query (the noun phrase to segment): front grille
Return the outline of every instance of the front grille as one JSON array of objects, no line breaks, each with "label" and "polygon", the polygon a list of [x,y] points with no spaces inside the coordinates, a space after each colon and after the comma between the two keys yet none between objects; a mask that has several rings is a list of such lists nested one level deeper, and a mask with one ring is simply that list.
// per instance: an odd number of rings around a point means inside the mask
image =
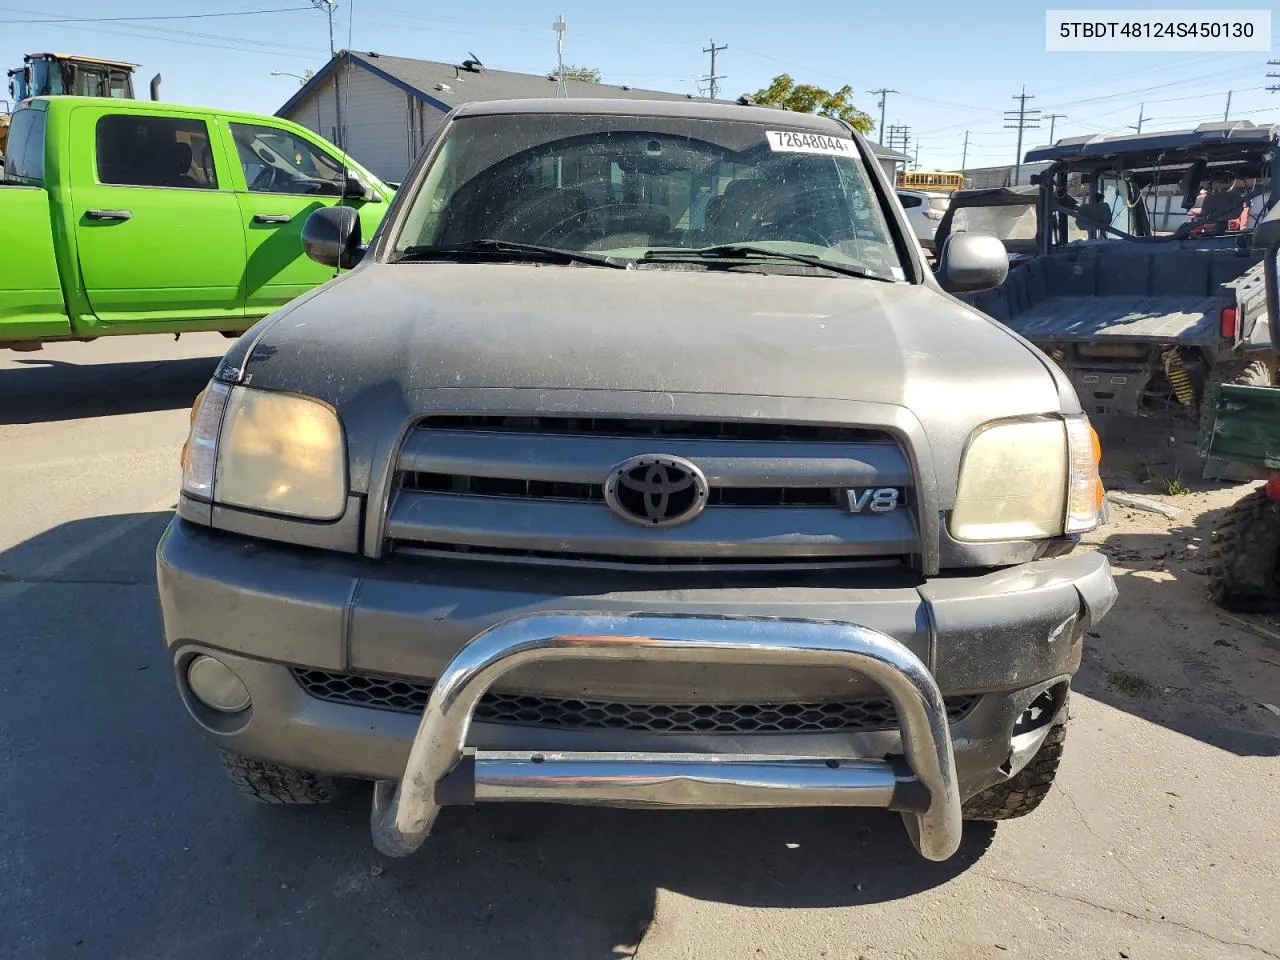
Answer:
[{"label": "front grille", "polygon": [[[477,496],[604,503],[603,485],[595,483],[548,481],[514,478],[486,477],[420,472],[406,472],[402,478],[402,488],[411,491]],[[821,487],[712,487],[707,498],[707,506],[814,506],[829,507],[839,504],[842,492],[839,488]]]},{"label": "front grille", "polygon": [[891,442],[882,431],[838,426],[750,421],[672,420],[605,418],[525,417],[493,415],[430,416],[417,426],[430,430],[473,431],[570,436],[625,437],[649,437],[692,440],[727,440],[765,442],[803,442],[848,443]]},{"label": "front grille", "polygon": [[[489,692],[481,698],[473,716],[479,722],[561,729],[678,733],[742,733],[863,732],[897,729],[898,723],[892,702],[885,698],[844,701],[796,701],[756,704],[631,703]],[[303,690],[317,699],[408,713],[422,713],[431,690],[431,683],[363,674],[344,674],[297,668],[292,672]],[[952,696],[945,699],[949,722],[962,719],[977,702],[978,696]]]},{"label": "front grille", "polygon": [[[703,567],[745,564],[801,565],[894,562],[919,553],[918,504],[907,450],[886,430],[792,422],[474,414],[444,414],[422,418],[406,437],[396,458],[393,490],[382,531],[386,553],[438,554],[443,551],[494,560],[575,564],[594,560],[637,567],[664,562]],[[684,458],[703,470],[708,486],[701,513],[688,523],[649,529],[621,521],[605,500],[606,485],[621,465],[644,455]],[[857,491],[862,506],[873,491],[894,490],[896,510],[851,509],[850,491]],[[642,494],[634,491],[620,512],[632,512]]]}]

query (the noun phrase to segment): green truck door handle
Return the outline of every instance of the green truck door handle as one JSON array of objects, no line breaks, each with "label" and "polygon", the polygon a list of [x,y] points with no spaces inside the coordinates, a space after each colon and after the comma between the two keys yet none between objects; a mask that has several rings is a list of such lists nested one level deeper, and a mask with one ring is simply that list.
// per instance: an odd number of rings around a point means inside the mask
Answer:
[{"label": "green truck door handle", "polygon": [[86,211],[85,216],[91,220],[103,220],[124,221],[129,220],[133,217],[131,211],[125,210],[91,209]]},{"label": "green truck door handle", "polygon": [[255,223],[270,224],[289,223],[292,216],[281,214],[281,215],[255,214],[253,218]]}]

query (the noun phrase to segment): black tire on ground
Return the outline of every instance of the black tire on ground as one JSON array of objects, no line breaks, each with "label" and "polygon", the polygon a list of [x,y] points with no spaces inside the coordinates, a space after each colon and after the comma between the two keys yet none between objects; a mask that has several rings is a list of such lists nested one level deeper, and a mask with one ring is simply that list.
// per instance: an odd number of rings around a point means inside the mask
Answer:
[{"label": "black tire on ground", "polygon": [[1041,746],[1033,758],[1019,773],[1009,780],[992,786],[975,795],[963,804],[962,815],[965,820],[993,821],[1019,818],[1032,812],[1039,806],[1051,787],[1061,760],[1066,734],[1067,717],[1064,709],[1062,716],[1052,725]]},{"label": "black tire on ground", "polygon": [[1211,600],[1228,610],[1238,612],[1267,612],[1280,608],[1280,587],[1277,583],[1277,562],[1280,558],[1280,505],[1268,498],[1264,489],[1257,489],[1243,497],[1227,510],[1212,535],[1208,555],[1208,582]]},{"label": "black tire on ground", "polygon": [[306,771],[242,756],[220,748],[220,759],[229,780],[240,794],[256,802],[278,805],[309,805],[329,803],[341,797],[339,781]]}]

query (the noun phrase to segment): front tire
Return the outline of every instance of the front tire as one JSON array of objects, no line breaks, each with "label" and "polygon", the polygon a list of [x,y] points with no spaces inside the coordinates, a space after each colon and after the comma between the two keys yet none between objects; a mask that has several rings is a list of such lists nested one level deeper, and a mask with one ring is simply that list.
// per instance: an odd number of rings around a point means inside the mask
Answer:
[{"label": "front tire", "polygon": [[227,777],[239,794],[255,802],[274,805],[305,805],[326,804],[338,799],[342,793],[339,782],[331,778],[294,768],[246,757],[224,749],[219,749],[220,759]]},{"label": "front tire", "polygon": [[1228,611],[1251,613],[1272,611],[1280,607],[1280,590],[1277,583],[1277,561],[1280,557],[1280,505],[1268,498],[1265,489],[1256,489],[1229,508],[1212,534],[1208,555],[1208,583],[1211,600]]},{"label": "front tire", "polygon": [[987,788],[969,799],[962,805],[962,816],[965,820],[994,821],[1013,819],[1025,816],[1036,809],[1050,790],[1060,763],[1066,736],[1067,719],[1064,711],[1063,717],[1052,725],[1041,746],[1029,763],[1011,779]]}]

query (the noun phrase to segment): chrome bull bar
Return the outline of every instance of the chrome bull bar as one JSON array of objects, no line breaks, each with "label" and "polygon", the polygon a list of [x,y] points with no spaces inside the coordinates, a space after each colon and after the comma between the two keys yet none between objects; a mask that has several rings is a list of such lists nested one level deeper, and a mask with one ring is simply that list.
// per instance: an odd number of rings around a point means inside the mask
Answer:
[{"label": "chrome bull bar", "polygon": [[[945,860],[957,850],[961,837],[961,807],[948,722],[942,696],[926,666],[905,646],[879,631],[851,623],[715,616],[596,615],[539,613],[503,622],[477,635],[449,662],[431,691],[401,780],[376,783],[371,820],[375,847],[388,856],[406,856],[426,839],[442,806],[484,800],[586,803],[608,805],[696,808],[846,806],[880,807],[900,811],[915,848],[929,860]],[[473,711],[483,694],[505,673],[534,662],[585,658],[639,661],[660,660],[704,663],[843,667],[876,681],[896,706],[905,761],[639,753],[474,752],[465,746]]]}]

